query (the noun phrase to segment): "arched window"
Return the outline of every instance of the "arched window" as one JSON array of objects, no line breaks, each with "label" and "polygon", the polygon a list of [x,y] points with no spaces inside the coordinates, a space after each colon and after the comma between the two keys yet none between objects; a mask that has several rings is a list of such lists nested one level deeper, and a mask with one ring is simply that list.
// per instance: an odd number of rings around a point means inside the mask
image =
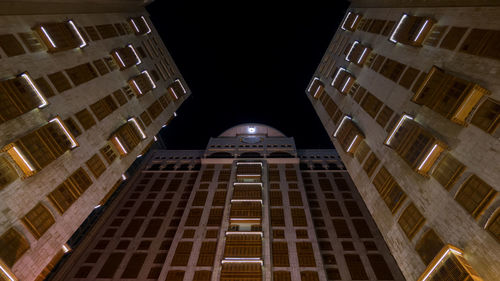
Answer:
[{"label": "arched window", "polygon": [[490,186],[477,176],[473,174],[466,181],[462,186],[455,197],[455,200],[467,210],[474,218],[478,218],[497,195],[497,191]]},{"label": "arched window", "polygon": [[239,158],[262,158],[261,154],[256,152],[245,152],[241,154],[240,154]]},{"label": "arched window", "polygon": [[0,258],[7,266],[12,267],[17,260],[30,248],[29,244],[25,238],[17,231],[13,228],[10,228],[4,233],[0,237]]},{"label": "arched window", "polygon": [[56,222],[52,214],[47,207],[46,207],[41,203],[39,203],[30,211],[22,218],[22,221],[35,238],[38,239]]},{"label": "arched window", "polygon": [[423,262],[427,265],[430,263],[443,247],[444,245],[443,241],[440,238],[434,231],[433,229],[429,229],[421,238],[416,244],[415,249],[421,258]]},{"label": "arched window", "polygon": [[216,152],[211,154],[206,158],[233,158],[233,155],[231,153],[225,152]]},{"label": "arched window", "polygon": [[500,241],[500,207],[493,215],[488,222],[488,223],[486,226],[486,230],[492,234],[497,240],[499,243]]},{"label": "arched window", "polygon": [[294,158],[294,156],[287,152],[286,152],[276,151],[278,152],[273,152],[268,155],[268,158]]}]

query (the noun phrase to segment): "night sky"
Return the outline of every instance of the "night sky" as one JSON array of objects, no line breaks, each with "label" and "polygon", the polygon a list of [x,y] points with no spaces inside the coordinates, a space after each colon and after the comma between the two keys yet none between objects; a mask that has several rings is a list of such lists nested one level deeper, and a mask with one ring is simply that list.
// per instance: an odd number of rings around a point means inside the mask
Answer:
[{"label": "night sky", "polygon": [[291,4],[284,6],[274,6],[253,4],[243,5],[202,4],[188,1],[162,1],[158,0],[146,7],[152,20],[191,90],[192,94],[177,111],[178,115],[160,134],[164,139],[168,149],[204,149],[210,137],[215,137],[230,127],[243,123],[261,123],[274,127],[290,137],[294,137],[298,148],[334,148],[304,91],[329,44],[348,6],[347,1],[336,0],[318,4],[308,1],[303,4]]}]

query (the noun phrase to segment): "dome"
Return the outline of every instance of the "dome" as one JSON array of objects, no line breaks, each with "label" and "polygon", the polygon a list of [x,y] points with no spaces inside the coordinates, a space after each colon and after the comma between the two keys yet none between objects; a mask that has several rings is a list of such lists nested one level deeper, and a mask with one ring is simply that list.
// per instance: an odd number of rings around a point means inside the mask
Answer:
[{"label": "dome", "polygon": [[219,137],[226,137],[247,136],[255,136],[278,137],[287,137],[283,133],[276,129],[266,125],[254,123],[248,123],[244,124],[241,124],[233,127],[223,132]]}]

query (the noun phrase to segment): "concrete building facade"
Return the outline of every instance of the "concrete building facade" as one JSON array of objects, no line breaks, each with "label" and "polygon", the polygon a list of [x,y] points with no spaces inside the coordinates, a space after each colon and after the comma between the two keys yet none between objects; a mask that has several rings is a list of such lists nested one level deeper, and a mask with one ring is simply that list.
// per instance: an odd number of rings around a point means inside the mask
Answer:
[{"label": "concrete building facade", "polygon": [[497,194],[500,189],[500,133],[498,129],[500,113],[499,45],[500,41],[500,7],[492,1],[353,1],[306,90],[308,96],[397,262],[407,280],[500,280],[500,198]]},{"label": "concrete building facade", "polygon": [[382,237],[338,156],[334,150],[297,150],[293,139],[270,127],[258,124],[244,124],[229,129],[215,138],[211,138],[205,150],[155,150],[146,160],[142,169],[128,180],[123,190],[84,241],[72,253],[53,280],[94,280],[103,278],[117,280],[167,280],[171,281],[192,280],[277,280],[404,280]]},{"label": "concrete building facade", "polygon": [[[75,3],[57,3],[53,1],[20,1],[10,6],[2,2],[0,37],[0,150],[0,280],[41,280],[68,248],[65,243],[96,206],[104,202],[120,183],[122,175],[136,158],[147,151],[159,130],[171,120],[176,110],[189,95],[190,91],[143,7],[145,1],[106,1],[93,5],[94,1],[79,1]],[[59,6],[51,14],[49,7]]]}]

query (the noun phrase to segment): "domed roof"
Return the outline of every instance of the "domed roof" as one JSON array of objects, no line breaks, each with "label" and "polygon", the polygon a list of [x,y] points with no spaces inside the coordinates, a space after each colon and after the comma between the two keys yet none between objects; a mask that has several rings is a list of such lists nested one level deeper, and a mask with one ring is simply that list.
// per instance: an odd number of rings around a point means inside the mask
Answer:
[{"label": "domed roof", "polygon": [[274,128],[263,124],[253,123],[248,123],[244,124],[241,124],[233,127],[223,132],[219,137],[234,137],[243,135],[248,136],[256,135],[256,136],[279,137],[287,137],[283,133]]}]

